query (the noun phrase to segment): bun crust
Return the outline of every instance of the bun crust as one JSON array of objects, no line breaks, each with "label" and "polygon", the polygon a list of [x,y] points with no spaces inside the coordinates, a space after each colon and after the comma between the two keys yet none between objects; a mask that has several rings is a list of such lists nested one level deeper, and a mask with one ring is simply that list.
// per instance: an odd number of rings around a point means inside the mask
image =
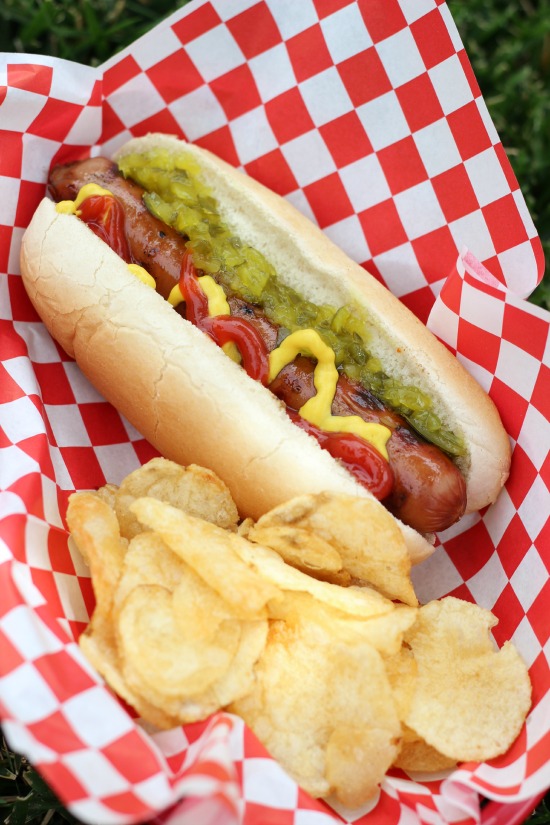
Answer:
[{"label": "bun crust", "polygon": [[[372,497],[317,442],[289,420],[278,399],[252,380],[205,335],[185,320],[158,294],[131,275],[124,262],[81,221],[57,212],[52,201],[42,200],[22,241],[21,268],[27,293],[50,333],[77,362],[90,381],[164,456],[185,465],[192,462],[211,468],[228,484],[242,514],[256,518],[274,506],[296,495],[324,490]],[[460,364],[394,296],[337,248],[322,232],[284,200],[206,151],[162,134],[130,141],[118,155],[164,146],[191,153],[197,159],[230,227],[271,261],[283,280],[292,273],[292,286],[307,299],[339,306],[351,302],[362,307],[377,330],[368,346],[392,374],[429,392],[443,421],[464,437],[470,451],[461,468],[467,480],[468,511],[480,509],[495,499],[509,472],[510,444],[493,403]],[[399,522],[414,563],[432,553],[432,544],[413,530]]]}]

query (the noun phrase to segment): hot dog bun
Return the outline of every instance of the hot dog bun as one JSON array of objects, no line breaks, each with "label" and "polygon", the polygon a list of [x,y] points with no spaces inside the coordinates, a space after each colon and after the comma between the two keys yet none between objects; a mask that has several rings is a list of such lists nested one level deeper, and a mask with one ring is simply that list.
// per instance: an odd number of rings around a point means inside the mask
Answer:
[{"label": "hot dog bun", "polygon": [[[57,212],[53,203],[43,200],[23,238],[20,267],[28,294],[53,337],[76,359],[85,375],[163,455],[183,464],[194,462],[212,468],[228,483],[242,514],[256,517],[282,501],[302,493],[326,490],[369,495],[336,461],[290,421],[275,396],[253,381],[201,332],[181,318],[162,297],[130,275],[124,262],[80,221]],[[510,443],[492,401],[452,355],[394,296],[350,259],[317,228],[287,202],[205,150],[164,135],[156,134],[130,141],[118,152],[118,157],[160,146],[188,151],[199,161],[203,175],[232,230],[265,255],[281,276],[308,300],[340,307],[350,302],[361,305],[374,330],[369,346],[390,373],[403,382],[418,386],[432,397],[435,410],[447,426],[464,438],[469,451],[458,463],[467,481],[468,511],[478,510],[495,499],[509,473]],[[409,527],[402,525],[413,561],[419,561],[431,552],[431,544]]]}]

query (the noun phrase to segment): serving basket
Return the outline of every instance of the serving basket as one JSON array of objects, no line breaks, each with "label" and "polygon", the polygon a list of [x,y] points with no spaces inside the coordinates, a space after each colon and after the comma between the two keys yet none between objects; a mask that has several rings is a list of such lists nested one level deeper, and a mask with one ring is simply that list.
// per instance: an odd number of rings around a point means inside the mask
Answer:
[{"label": "serving basket", "polygon": [[[0,54],[0,713],[2,728],[12,748],[27,755],[77,818],[94,825],[146,822],[311,825],[345,822],[366,825],[513,825],[520,824],[550,784],[549,567],[549,314],[525,300],[543,276],[541,245],[446,3],[435,0],[302,0],[195,0],[97,69],[38,55]],[[530,668],[534,707],[517,741],[506,755],[482,764],[468,763],[451,772],[427,776],[390,772],[376,798],[361,811],[338,811],[301,791],[240,721],[227,713],[167,732],[152,731],[124,707],[82,656],[77,641],[94,607],[89,570],[68,540],[64,512],[71,492],[117,482],[156,452],[90,385],[70,358],[50,339],[25,294],[17,262],[22,234],[44,192],[51,164],[114,151],[129,138],[153,131],[174,133],[209,149],[290,200],[405,303],[444,341],[495,400],[513,445],[512,473],[496,504],[440,535],[435,555],[414,570],[415,584],[421,602],[452,593],[493,610],[499,621],[493,633],[498,645],[511,638]]]}]

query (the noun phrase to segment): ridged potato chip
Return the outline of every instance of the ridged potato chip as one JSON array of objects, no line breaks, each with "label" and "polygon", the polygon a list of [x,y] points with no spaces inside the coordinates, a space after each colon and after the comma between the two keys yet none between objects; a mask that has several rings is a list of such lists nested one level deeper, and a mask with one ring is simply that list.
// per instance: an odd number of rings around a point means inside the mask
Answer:
[{"label": "ridged potato chip", "polygon": [[376,792],[379,783],[399,751],[401,730],[382,659],[375,649],[360,640],[345,642],[328,636],[321,628],[309,623],[271,622],[266,648],[257,665],[255,686],[247,696],[231,705],[229,709],[242,717],[269,751],[307,792],[316,797],[325,797],[333,793],[343,805],[351,807],[361,804]]},{"label": "ridged potato chip", "polygon": [[526,666],[513,646],[507,642],[498,651],[488,631],[498,621],[490,611],[453,597],[448,597],[438,601],[433,601],[420,608],[416,623],[405,635],[418,667],[417,682],[410,709],[404,721],[418,736],[442,754],[456,761],[487,760],[506,752],[519,733],[531,704],[531,686]]},{"label": "ridged potato chip", "polygon": [[238,548],[248,542],[237,534],[221,529],[215,525],[189,515],[171,506],[151,498],[140,498],[131,505],[131,509],[142,523],[159,534],[172,551],[193,568],[235,611],[241,619],[256,619],[269,600],[280,597],[280,590],[264,578],[250,565],[243,561]]},{"label": "ridged potato chip", "polygon": [[[323,542],[334,549],[341,559],[341,568],[355,580],[372,586],[391,599],[396,599],[415,607],[418,603],[410,577],[411,562],[403,537],[393,518],[376,502],[369,499],[340,494],[319,493],[321,494],[300,496],[275,508],[260,518],[249,532],[249,539],[256,541],[269,541],[269,533],[277,537],[277,529],[284,528],[293,536],[300,534],[302,543],[306,543],[305,535],[310,534],[312,543]],[[282,550],[282,531],[274,544],[268,544],[284,556],[291,553],[292,547]]]},{"label": "ridged potato chip", "polygon": [[225,483],[213,472],[197,465],[181,466],[163,458],[154,458],[127,476],[123,481],[115,494],[114,504],[122,535],[130,540],[143,529],[136,517],[131,510],[131,505],[136,498],[151,497],[167,503],[194,516],[216,524],[224,529],[235,530],[239,519],[237,508]]},{"label": "ridged potato chip", "polygon": [[488,611],[451,597],[419,607],[410,578],[410,561],[401,535],[391,519],[365,499],[324,494],[300,497],[275,508],[257,521],[238,522],[237,510],[225,487],[212,473],[194,466],[184,468],[156,458],[121,483],[71,497],[67,516],[73,539],[90,566],[97,603],[90,624],[80,639],[81,649],[114,691],[154,727],[167,728],[204,719],[222,708],[238,713],[285,769],[308,793],[354,808],[370,799],[391,766],[410,772],[441,773],[463,760],[484,760],[505,752],[517,735],[530,706],[530,683],[526,667],[510,643],[497,651],[489,633],[497,619]]}]

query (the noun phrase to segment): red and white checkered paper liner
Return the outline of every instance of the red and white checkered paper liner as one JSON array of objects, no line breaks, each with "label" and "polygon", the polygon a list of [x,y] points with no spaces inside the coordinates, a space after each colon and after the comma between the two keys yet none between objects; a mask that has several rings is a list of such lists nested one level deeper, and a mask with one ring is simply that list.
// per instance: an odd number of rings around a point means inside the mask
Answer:
[{"label": "red and white checkered paper liner", "polygon": [[[0,714],[11,746],[27,754],[77,817],[95,825],[138,822],[318,825],[345,820],[378,825],[473,825],[499,816],[500,802],[480,809],[480,796],[511,803],[538,795],[550,785],[549,563],[549,315],[523,300],[542,277],[543,259],[539,241],[447,7],[441,0],[266,0],[195,1],[98,69],[33,55],[0,55],[0,379]],[[528,663],[534,686],[534,707],[526,727],[508,755],[484,765],[468,764],[448,776],[410,777],[398,772],[387,778],[378,799],[361,812],[336,811],[299,790],[242,724],[226,714],[169,732],[149,734],[116,699],[82,657],[76,642],[94,606],[88,570],[67,540],[63,514],[70,492],[116,481],[154,454],[152,448],[92,389],[73,362],[51,341],[28,301],[19,278],[18,253],[21,235],[42,195],[50,163],[113,150],[128,137],[154,130],[176,133],[209,148],[288,198],[414,310],[451,347],[497,402],[514,445],[512,474],[497,504],[441,537],[442,547],[414,573],[422,600],[453,592],[494,610],[500,621],[494,633],[498,643],[511,637]],[[499,821],[514,824],[513,805]]]}]

